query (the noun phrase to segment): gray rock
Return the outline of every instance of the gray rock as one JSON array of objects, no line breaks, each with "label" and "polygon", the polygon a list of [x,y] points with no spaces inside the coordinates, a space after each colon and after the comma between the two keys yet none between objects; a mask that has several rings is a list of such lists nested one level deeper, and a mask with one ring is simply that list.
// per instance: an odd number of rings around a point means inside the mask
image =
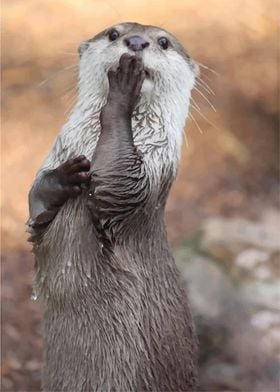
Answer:
[{"label": "gray rock", "polygon": [[179,266],[182,272],[182,275],[186,282],[191,303],[196,315],[208,318],[219,318],[223,312],[236,301],[236,297],[232,283],[219,266],[210,259],[197,255],[193,255],[189,261],[185,264],[179,263]]},{"label": "gray rock", "polygon": [[266,330],[271,327],[276,325],[280,325],[280,313],[278,312],[274,312],[270,310],[263,310],[255,313],[251,318],[251,325],[256,328],[262,330]]},{"label": "gray rock", "polygon": [[257,280],[255,281],[248,282],[244,284],[239,288],[240,294],[244,302],[252,306],[257,309],[261,308],[265,308],[272,309],[280,311],[280,281],[276,280],[271,282],[262,282]]},{"label": "gray rock", "polygon": [[201,385],[203,389],[209,392],[209,386],[214,385],[216,390],[237,391],[242,391],[242,385],[240,381],[241,371],[239,367],[233,364],[228,363],[224,362],[215,362],[210,364],[209,364],[202,374],[201,381]]},{"label": "gray rock", "polygon": [[203,232],[203,236],[201,244],[201,248],[208,253],[218,258],[231,257],[240,253],[243,249],[252,248],[261,249],[270,253],[280,253],[280,240],[279,242],[280,227],[275,225],[270,225],[266,222],[254,222],[239,218],[231,219],[219,218],[217,217],[206,220],[202,228]]},{"label": "gray rock", "polygon": [[250,270],[257,266],[257,265],[262,264],[268,261],[270,257],[270,253],[266,251],[261,250],[252,248],[248,248],[240,252],[237,256],[235,260],[235,264],[241,268],[245,269]]},{"label": "gray rock", "polygon": [[187,242],[188,246],[181,247],[175,253],[175,257],[187,286],[190,300],[196,323],[200,345],[201,390],[209,392],[218,390],[233,391],[276,391],[279,385],[280,333],[280,279],[279,256],[280,252],[279,223],[271,212],[262,222],[251,222],[241,219],[231,219],[217,218],[207,220],[203,227],[202,237],[196,236],[196,243],[191,239]]}]

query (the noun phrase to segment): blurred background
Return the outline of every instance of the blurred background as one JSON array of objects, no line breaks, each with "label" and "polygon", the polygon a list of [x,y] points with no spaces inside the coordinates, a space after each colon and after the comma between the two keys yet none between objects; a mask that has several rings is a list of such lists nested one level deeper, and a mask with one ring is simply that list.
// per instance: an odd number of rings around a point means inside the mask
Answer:
[{"label": "blurred background", "polygon": [[33,266],[33,259],[25,230],[27,215],[27,195],[36,172],[50,149],[56,135],[68,116],[74,103],[78,61],[77,50],[80,41],[90,38],[103,29],[115,23],[130,21],[161,26],[176,35],[196,61],[201,64],[201,80],[193,95],[194,99],[186,129],[187,141],[183,151],[179,175],[170,195],[166,213],[169,236],[181,272],[187,283],[200,341],[200,391],[276,391],[279,387],[280,328],[279,256],[280,252],[279,187],[279,5],[275,0],[209,0],[81,0],[2,0],[3,27],[2,32],[2,200],[2,391],[39,391],[42,353],[40,304],[30,301]]}]

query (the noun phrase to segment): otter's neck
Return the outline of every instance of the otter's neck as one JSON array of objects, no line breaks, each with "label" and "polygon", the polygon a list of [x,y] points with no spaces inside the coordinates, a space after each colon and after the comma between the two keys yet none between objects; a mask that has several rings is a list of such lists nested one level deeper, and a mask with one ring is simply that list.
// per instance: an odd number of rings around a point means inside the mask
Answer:
[{"label": "otter's neck", "polygon": [[[157,159],[164,159],[168,162],[170,162],[176,171],[179,160],[185,121],[188,113],[189,99],[188,95],[177,101],[170,95],[163,96],[155,93],[154,95],[143,95],[133,114],[132,121],[132,127],[135,145],[142,154],[154,158],[150,163],[157,165]],[[69,119],[62,129],[61,134],[62,138],[65,139],[64,145],[67,150],[69,148],[70,154],[77,153],[85,154],[90,160],[93,154],[100,132],[100,112],[106,101],[106,95],[100,93],[86,96],[79,95],[78,100],[71,114]]]}]

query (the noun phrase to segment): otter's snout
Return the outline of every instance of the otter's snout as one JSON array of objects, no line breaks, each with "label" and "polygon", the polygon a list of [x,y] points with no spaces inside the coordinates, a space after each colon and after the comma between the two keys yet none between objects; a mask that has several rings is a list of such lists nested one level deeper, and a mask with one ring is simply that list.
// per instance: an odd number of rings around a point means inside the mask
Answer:
[{"label": "otter's snout", "polygon": [[135,35],[124,39],[124,42],[125,44],[128,48],[129,49],[136,52],[136,51],[140,51],[145,49],[145,48],[149,46],[149,42],[140,36]]}]

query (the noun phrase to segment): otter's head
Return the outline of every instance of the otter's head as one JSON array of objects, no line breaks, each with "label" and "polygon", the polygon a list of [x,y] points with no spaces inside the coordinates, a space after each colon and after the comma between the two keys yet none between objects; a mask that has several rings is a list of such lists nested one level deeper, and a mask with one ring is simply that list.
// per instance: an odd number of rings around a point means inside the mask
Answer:
[{"label": "otter's head", "polygon": [[[194,86],[196,77],[198,73],[198,67],[175,37],[166,31],[158,27],[141,25],[136,23],[122,23],[114,26],[101,32],[93,38],[81,44],[79,50],[80,57],[78,101],[74,109],[73,118],[69,122],[75,124],[74,128],[77,129],[77,121],[86,125],[91,123],[90,130],[100,131],[100,127],[98,112],[105,103],[108,95],[109,86],[107,74],[111,67],[117,67],[121,56],[125,53],[134,53],[142,58],[146,76],[141,91],[141,97],[135,108],[132,119],[134,142],[140,151],[161,151],[157,148],[166,146],[164,159],[177,162],[179,157],[185,123],[188,113],[191,91]],[[96,119],[95,126],[91,126]],[[175,169],[178,164],[174,164]]]},{"label": "otter's head", "polygon": [[122,23],[114,26],[105,30],[89,40],[82,43],[79,48],[80,59],[79,92],[81,96],[94,96],[94,99],[106,97],[108,92],[108,87],[107,72],[113,66],[117,67],[121,55],[125,53],[137,53],[137,55],[142,57],[145,69],[146,77],[142,89],[142,96],[151,99],[154,97],[157,100],[165,95],[171,95],[174,100],[188,100],[191,90],[194,85],[196,75],[198,72],[198,67],[175,37],[163,29],[152,26],[147,26],[134,23]]}]

